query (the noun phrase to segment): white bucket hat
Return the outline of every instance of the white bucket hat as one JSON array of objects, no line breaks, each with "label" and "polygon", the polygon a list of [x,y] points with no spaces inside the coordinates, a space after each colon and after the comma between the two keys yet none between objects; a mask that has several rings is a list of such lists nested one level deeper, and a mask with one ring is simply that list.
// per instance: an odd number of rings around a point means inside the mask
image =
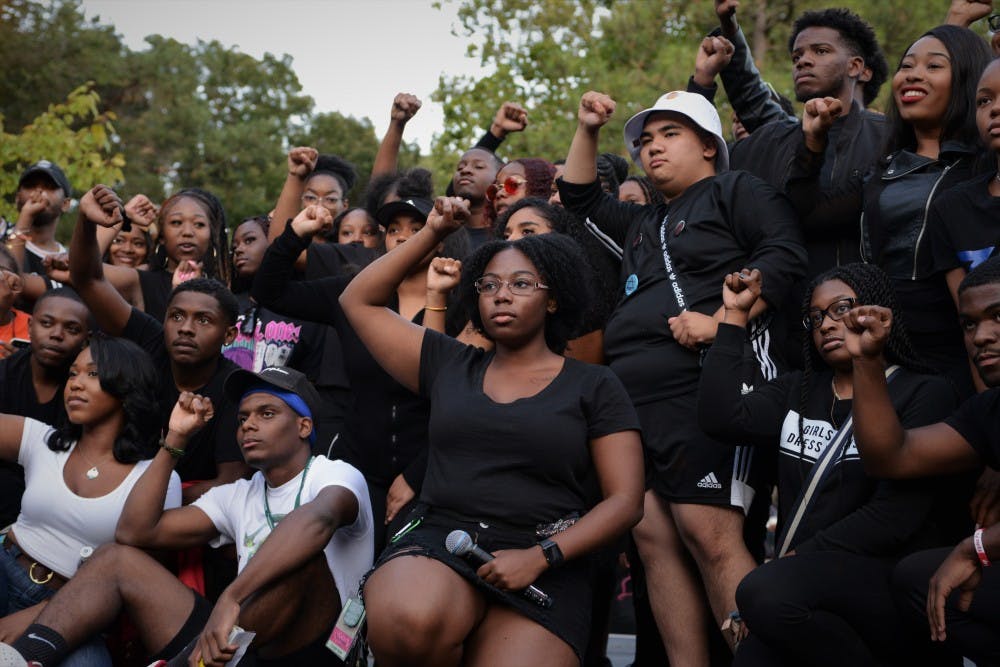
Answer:
[{"label": "white bucket hat", "polygon": [[678,113],[688,118],[697,126],[713,135],[717,143],[716,170],[720,172],[729,169],[728,148],[722,134],[720,118],[713,104],[699,94],[682,91],[672,91],[661,96],[652,107],[639,112],[627,121],[624,127],[625,145],[635,163],[641,167],[639,139],[648,116],[653,113],[668,111]]}]

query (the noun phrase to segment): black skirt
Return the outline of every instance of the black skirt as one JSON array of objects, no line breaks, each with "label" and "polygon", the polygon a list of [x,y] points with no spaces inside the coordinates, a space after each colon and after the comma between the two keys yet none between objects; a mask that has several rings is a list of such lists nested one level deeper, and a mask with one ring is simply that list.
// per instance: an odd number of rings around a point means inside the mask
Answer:
[{"label": "black skirt", "polygon": [[408,517],[412,521],[424,517],[416,527],[393,538],[379,558],[372,571],[396,557],[414,555],[432,558],[447,565],[486,597],[488,602],[502,604],[515,610],[548,630],[570,645],[581,661],[588,642],[592,610],[591,561],[589,557],[578,558],[542,573],[533,585],[551,597],[552,605],[544,608],[513,591],[500,590],[482,579],[476,574],[479,564],[447,552],[445,541],[451,530],[467,531],[479,547],[488,552],[506,549],[525,549],[537,544],[539,539],[531,529],[492,525],[486,521],[463,519],[419,504]]}]

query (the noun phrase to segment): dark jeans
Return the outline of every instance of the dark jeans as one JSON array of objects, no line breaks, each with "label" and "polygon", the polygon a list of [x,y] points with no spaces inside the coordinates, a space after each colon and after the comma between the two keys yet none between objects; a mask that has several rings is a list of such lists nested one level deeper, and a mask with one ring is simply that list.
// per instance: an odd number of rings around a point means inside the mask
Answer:
[{"label": "dark jeans", "polygon": [[778,666],[787,665],[874,667],[891,664],[941,666],[947,664],[931,653],[926,633],[907,633],[894,605],[890,588],[891,562],[843,552],[816,552],[795,555],[770,561],[744,577],[737,591],[737,606],[750,631],[750,637],[741,644],[735,656],[734,667]]},{"label": "dark jeans", "polygon": [[[970,609],[964,613],[957,608],[957,592],[948,598],[945,608],[945,617],[947,637],[943,647],[954,656],[963,655],[971,659],[980,667],[1000,666],[1000,576],[995,567],[983,569],[981,582],[976,590]],[[897,565],[892,575],[893,594],[905,621],[916,631],[927,635],[929,630],[926,608],[926,599],[930,578],[953,548],[942,548],[915,553],[904,559]]]}]

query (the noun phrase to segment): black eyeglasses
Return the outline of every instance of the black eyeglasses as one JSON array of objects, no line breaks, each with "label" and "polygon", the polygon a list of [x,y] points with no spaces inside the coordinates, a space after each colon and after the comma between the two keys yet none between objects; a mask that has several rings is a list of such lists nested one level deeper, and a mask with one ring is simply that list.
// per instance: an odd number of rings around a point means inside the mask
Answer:
[{"label": "black eyeglasses", "polygon": [[840,321],[849,311],[855,307],[856,299],[852,298],[844,298],[834,302],[826,309],[811,308],[803,318],[802,323],[804,327],[808,332],[821,327],[825,318],[828,317],[833,321]]},{"label": "black eyeglasses", "polygon": [[1000,31],[1000,14],[993,14],[988,17],[987,21],[990,31],[996,32]]}]

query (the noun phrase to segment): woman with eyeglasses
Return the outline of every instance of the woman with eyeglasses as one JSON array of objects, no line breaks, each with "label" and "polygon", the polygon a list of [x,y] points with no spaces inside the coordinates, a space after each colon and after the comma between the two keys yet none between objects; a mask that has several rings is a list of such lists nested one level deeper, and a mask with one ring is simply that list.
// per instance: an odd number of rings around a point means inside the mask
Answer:
[{"label": "woman with eyeglasses", "polygon": [[[804,370],[786,374],[761,386],[746,388],[740,381],[742,345],[749,312],[761,293],[761,276],[755,269],[727,275],[723,288],[725,316],[704,362],[698,394],[699,423],[706,432],[722,441],[777,450],[778,522],[776,558],[746,575],[737,591],[738,610],[750,634],[737,648],[735,667],[798,665],[940,665],[925,638],[909,637],[900,624],[890,595],[889,576],[898,559],[930,544],[951,544],[952,537],[964,535],[968,523],[966,481],[952,478],[901,483],[876,479],[866,474],[852,437],[852,358],[846,346],[844,316],[858,305],[878,305],[900,312],[887,275],[875,265],[849,264],[820,274],[808,289],[802,323],[808,334],[803,350]],[[956,403],[955,391],[944,378],[932,375],[916,356],[904,327],[896,319],[883,362],[893,403],[902,423],[911,427],[932,423],[949,414]]]},{"label": "woman with eyeglasses", "polygon": [[[440,198],[424,227],[396,252],[387,254],[361,272],[341,296],[341,305],[364,344],[392,377],[431,402],[429,460],[420,501],[363,586],[368,617],[368,639],[379,665],[456,665],[489,662],[499,665],[579,665],[588,634],[590,613],[589,555],[627,532],[642,513],[643,468],[637,416],[620,382],[609,369],[564,357],[565,342],[576,333],[588,300],[587,286],[578,269],[584,262],[576,243],[559,234],[533,236],[513,242],[495,241],[481,248],[466,262],[458,296],[475,326],[495,343],[490,353],[414,325],[387,307],[399,282],[469,214],[465,200]],[[445,546],[451,531],[464,530],[492,559],[485,563],[455,555]],[[546,595],[530,598],[523,592],[530,584]]]}]

